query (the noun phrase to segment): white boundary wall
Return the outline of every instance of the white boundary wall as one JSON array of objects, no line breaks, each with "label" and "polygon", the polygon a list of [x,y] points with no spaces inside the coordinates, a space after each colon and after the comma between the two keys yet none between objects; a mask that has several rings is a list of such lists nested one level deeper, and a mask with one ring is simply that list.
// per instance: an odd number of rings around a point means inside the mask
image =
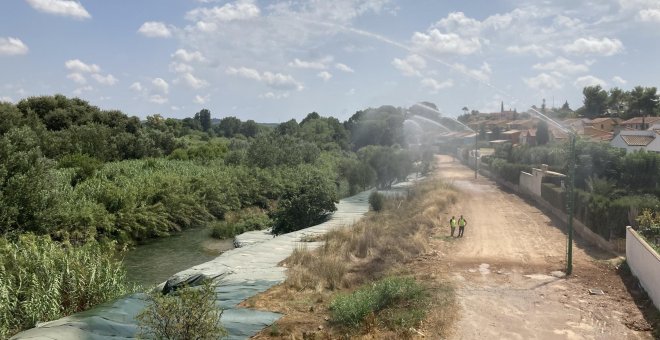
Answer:
[{"label": "white boundary wall", "polygon": [[636,276],[656,307],[660,309],[660,255],[644,240],[628,225],[626,233],[626,256],[627,262],[634,276]]}]

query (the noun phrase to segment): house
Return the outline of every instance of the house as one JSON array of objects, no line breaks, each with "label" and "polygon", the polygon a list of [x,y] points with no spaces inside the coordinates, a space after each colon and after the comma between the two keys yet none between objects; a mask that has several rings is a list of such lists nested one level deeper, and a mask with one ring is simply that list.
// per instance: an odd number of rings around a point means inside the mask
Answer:
[{"label": "house", "polygon": [[536,135],[537,129],[530,129],[523,131],[520,136],[520,144],[523,145],[527,145],[534,146],[537,144]]},{"label": "house", "polygon": [[515,145],[519,143],[519,140],[521,132],[520,130],[517,130],[513,129],[515,130],[510,130],[503,132],[500,133],[502,139],[504,139]]},{"label": "house", "polygon": [[615,127],[618,125],[616,121],[612,118],[595,118],[595,119],[585,122],[585,127],[591,127],[602,131],[613,132]]},{"label": "house", "polygon": [[603,141],[608,142],[610,141],[615,137],[613,132],[601,130],[591,126],[585,126],[580,134],[581,135],[588,138],[593,141]]},{"label": "house", "polygon": [[536,120],[532,119],[523,119],[519,120],[515,120],[508,123],[507,126],[510,129],[524,130],[532,128],[537,124]]},{"label": "house", "polygon": [[660,117],[635,117],[628,120],[621,122],[620,124],[623,128],[631,130],[646,130],[652,125],[656,123],[660,123]]},{"label": "house", "polygon": [[[645,150],[651,152],[655,152],[660,153],[660,134],[657,132],[660,131],[660,125],[655,125],[648,130],[623,130],[613,138],[610,144],[611,146],[624,149],[628,152],[640,150]],[[655,126],[659,129],[654,129]]]},{"label": "house", "polygon": [[553,126],[549,126],[549,137],[550,141],[557,142],[564,141],[569,139],[569,135],[568,133],[557,128]]}]

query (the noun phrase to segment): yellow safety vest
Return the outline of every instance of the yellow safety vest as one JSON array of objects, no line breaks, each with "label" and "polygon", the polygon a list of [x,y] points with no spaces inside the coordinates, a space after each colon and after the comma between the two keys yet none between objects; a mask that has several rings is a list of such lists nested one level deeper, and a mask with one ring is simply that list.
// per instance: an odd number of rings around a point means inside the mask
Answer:
[{"label": "yellow safety vest", "polygon": [[457,223],[456,219],[452,218],[451,220],[450,218],[450,226],[452,227],[456,227]]},{"label": "yellow safety vest", "polygon": [[460,219],[459,219],[458,223],[460,227],[464,227],[466,224],[466,220],[462,218]]}]

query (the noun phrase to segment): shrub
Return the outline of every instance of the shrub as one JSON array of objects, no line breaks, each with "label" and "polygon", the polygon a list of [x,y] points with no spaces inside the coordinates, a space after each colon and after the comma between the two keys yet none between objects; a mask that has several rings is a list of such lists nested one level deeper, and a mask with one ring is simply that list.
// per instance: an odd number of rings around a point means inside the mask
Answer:
[{"label": "shrub", "polygon": [[140,329],[139,337],[176,340],[183,339],[218,339],[226,337],[227,331],[221,326],[220,321],[222,310],[216,303],[216,294],[211,284],[208,282],[198,287],[180,289],[168,295],[164,295],[159,291],[152,293],[149,298],[149,305],[137,317]]},{"label": "shrub", "polygon": [[376,191],[375,191],[370,194],[369,199],[369,203],[373,210],[378,212],[382,210],[384,208],[385,202],[385,196],[382,194]]},{"label": "shrub", "polygon": [[250,231],[268,229],[273,223],[265,212],[258,208],[249,208],[233,213],[228,213],[225,221],[222,221],[214,223],[212,229],[212,237],[222,239],[228,238]]},{"label": "shrub", "polygon": [[[331,302],[330,309],[333,322],[349,328],[356,328],[363,324],[368,315],[378,316],[387,328],[396,329],[402,326],[407,328],[419,324],[425,315],[425,308],[429,302],[429,295],[425,288],[418,283],[413,278],[405,277],[389,277],[376,282],[371,285],[363,287],[350,294],[339,295]],[[405,318],[391,317],[396,315],[401,316],[405,315]]]},{"label": "shrub", "polygon": [[54,242],[47,236],[35,236],[30,233],[21,236],[14,242],[0,237],[0,338],[7,338],[18,331],[33,327],[36,323],[56,319],[77,312],[85,310],[97,304],[110,300],[134,290],[128,284],[113,243],[103,244],[92,241],[78,247]]},{"label": "shrub", "polygon": [[544,199],[554,207],[564,212],[566,211],[566,204],[565,195],[562,189],[559,187],[549,183],[543,183],[541,187],[541,195],[543,199]]},{"label": "shrub", "polygon": [[531,168],[530,165],[509,163],[505,159],[494,158],[490,165],[491,170],[498,176],[503,179],[515,185],[519,184],[520,171],[531,172]]}]

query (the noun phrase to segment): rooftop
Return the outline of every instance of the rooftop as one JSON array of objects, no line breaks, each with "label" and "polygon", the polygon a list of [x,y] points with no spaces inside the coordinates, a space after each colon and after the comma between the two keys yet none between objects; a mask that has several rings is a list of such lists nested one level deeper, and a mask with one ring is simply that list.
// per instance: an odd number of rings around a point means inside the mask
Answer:
[{"label": "rooftop", "polygon": [[622,122],[619,124],[625,125],[636,124],[640,124],[643,122],[646,124],[652,124],[660,121],[660,117],[635,117],[628,120]]},{"label": "rooftop", "polygon": [[646,135],[621,135],[621,138],[630,146],[645,146],[652,142],[655,138],[654,136]]}]

